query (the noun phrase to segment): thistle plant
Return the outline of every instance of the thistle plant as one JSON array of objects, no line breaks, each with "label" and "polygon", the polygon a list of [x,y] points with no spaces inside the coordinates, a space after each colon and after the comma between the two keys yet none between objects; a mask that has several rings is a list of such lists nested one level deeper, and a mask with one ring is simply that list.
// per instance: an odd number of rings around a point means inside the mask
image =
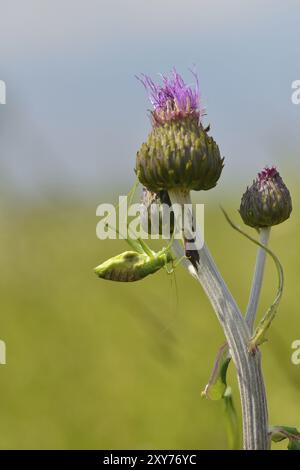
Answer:
[{"label": "thistle plant", "polygon": [[154,108],[151,115],[153,127],[146,141],[137,153],[136,166],[136,172],[140,181],[148,190],[156,192],[163,190],[187,193],[191,190],[209,190],[215,186],[221,174],[223,166],[223,160],[220,155],[219,149],[213,138],[208,135],[208,129],[203,128],[200,117],[203,113],[199,105],[199,88],[197,78],[195,91],[187,86],[179,74],[174,69],[171,78],[163,76],[163,86],[156,86],[150,77],[143,75],[141,80],[148,92]]},{"label": "thistle plant", "polygon": [[[239,212],[244,223],[258,232],[258,239],[255,233],[251,235],[232,221],[223,209],[225,218],[230,225],[252,243],[257,245],[257,258],[247,311],[244,316],[220,273],[206,244],[200,247],[196,244],[195,231],[203,240],[202,228],[197,226],[193,211],[189,210],[181,230],[179,239],[174,236],[177,228],[177,219],[172,219],[168,246],[155,253],[142,239],[128,238],[131,250],[104,262],[94,270],[99,277],[116,281],[137,281],[164,268],[169,272],[179,263],[200,283],[212,306],[225,336],[226,342],[218,352],[211,376],[202,395],[211,399],[223,399],[227,415],[231,449],[237,447],[237,421],[230,388],[227,384],[226,374],[230,363],[234,364],[238,380],[243,422],[243,448],[248,450],[269,449],[272,438],[275,442],[284,439],[289,439],[289,448],[299,448],[300,435],[296,429],[284,426],[269,427],[267,401],[261,365],[261,347],[277,311],[283,290],[283,270],[278,258],[268,246],[271,227],[284,222],[291,215],[292,206],[290,194],[275,166],[261,171],[257,178],[242,196]],[[145,223],[152,211],[152,206],[156,204],[157,219],[156,232],[162,234],[162,215],[161,204],[185,206],[191,207],[191,191],[210,190],[215,187],[222,173],[224,162],[217,144],[210,134],[210,128],[203,125],[204,111],[201,104],[198,76],[194,73],[195,86],[188,86],[174,68],[170,76],[161,75],[161,84],[156,84],[147,74],[138,77],[147,91],[152,105],[150,133],[137,151],[135,171],[138,179],[143,187],[143,201],[144,210],[141,224]],[[255,326],[264,270],[265,261],[267,254],[273,261],[277,270],[278,287],[276,296],[269,308]]]}]

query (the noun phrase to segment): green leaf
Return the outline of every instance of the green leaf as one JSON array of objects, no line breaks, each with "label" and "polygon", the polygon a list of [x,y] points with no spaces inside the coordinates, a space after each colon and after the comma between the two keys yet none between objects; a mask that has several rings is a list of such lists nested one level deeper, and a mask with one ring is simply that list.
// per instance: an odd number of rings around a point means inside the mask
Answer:
[{"label": "green leaf", "polygon": [[217,354],[212,372],[207,385],[201,395],[212,400],[218,400],[222,399],[227,388],[226,375],[229,363],[231,359],[229,353],[228,343],[225,343],[220,349]]},{"label": "green leaf", "polygon": [[296,441],[290,440],[288,447],[288,450],[300,450],[300,442],[298,441]]},{"label": "green leaf", "polygon": [[276,296],[273,302],[259,323],[255,331],[253,336],[250,341],[250,350],[252,345],[254,346],[261,344],[266,341],[266,333],[275,317],[277,311],[280,303],[283,291],[284,281],[284,277],[282,265],[276,255],[270,250],[265,247],[265,248],[272,257],[276,266],[277,271],[278,275],[278,287]]},{"label": "green leaf", "polygon": [[275,426],[270,428],[270,432],[271,438],[272,441],[277,443],[285,439],[289,439],[288,450],[300,450],[300,434],[296,427],[280,426]]},{"label": "green leaf", "polygon": [[232,395],[231,387],[228,386],[224,394],[223,399],[224,404],[225,408],[226,421],[226,425],[228,444],[230,450],[238,450],[240,447],[240,442],[239,425],[236,411],[233,400]]},{"label": "green leaf", "polygon": [[213,400],[218,400],[222,399],[224,406],[226,421],[226,426],[228,445],[231,450],[235,450],[240,448],[240,440],[239,425],[237,415],[232,396],[231,387],[227,386],[227,379],[226,377],[229,364],[231,360],[228,344],[226,342],[218,351],[209,381],[201,395]]},{"label": "green leaf", "polygon": [[231,226],[232,227],[248,239],[266,251],[272,258],[275,264],[277,270],[278,278],[278,287],[275,299],[259,323],[249,344],[249,350],[252,351],[259,345],[267,341],[266,337],[266,333],[270,326],[275,316],[282,296],[284,283],[284,277],[282,265],[276,255],[268,248],[257,240],[246,233],[231,220],[225,210],[221,208],[226,219]]}]

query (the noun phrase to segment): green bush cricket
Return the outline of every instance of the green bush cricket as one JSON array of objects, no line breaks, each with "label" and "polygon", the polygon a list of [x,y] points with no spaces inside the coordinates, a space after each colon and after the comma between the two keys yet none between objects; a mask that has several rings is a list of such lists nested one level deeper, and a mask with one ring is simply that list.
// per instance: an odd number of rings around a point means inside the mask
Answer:
[{"label": "green bush cricket", "polygon": [[[172,255],[171,250],[175,233],[175,229],[168,245],[157,252],[153,251],[141,238],[135,240],[129,236],[126,240],[132,249],[131,251],[127,251],[111,258],[99,265],[94,270],[98,277],[108,280],[123,282],[131,282],[140,280],[156,272],[164,267],[168,273],[172,273],[174,269],[182,259],[175,261],[176,258]],[[135,182],[134,186],[130,192],[129,205],[131,204],[133,196],[139,182]],[[170,263],[172,266],[169,270]],[[117,229],[114,230],[119,233]]]}]

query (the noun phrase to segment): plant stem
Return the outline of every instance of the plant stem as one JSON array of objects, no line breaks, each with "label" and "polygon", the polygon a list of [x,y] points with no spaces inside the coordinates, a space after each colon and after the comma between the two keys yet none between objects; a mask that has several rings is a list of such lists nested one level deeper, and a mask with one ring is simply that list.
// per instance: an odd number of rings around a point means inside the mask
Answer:
[{"label": "plant stem", "polygon": [[[252,334],[253,330],[259,300],[261,291],[264,272],[266,258],[267,252],[260,247],[257,252],[256,264],[253,278],[251,291],[247,308],[246,315],[246,321]],[[267,246],[269,240],[271,227],[260,228],[260,241],[263,245]]]},{"label": "plant stem", "polygon": [[[201,284],[213,307],[226,337],[237,372],[243,416],[243,448],[249,450],[269,449],[268,422],[268,416],[265,390],[261,367],[261,357],[258,349],[254,354],[249,354],[248,348],[250,333],[248,326],[216,266],[206,244],[198,252],[198,260],[194,266],[186,259],[182,262],[188,270]],[[181,191],[168,191],[172,204],[191,204],[190,195]],[[182,256],[184,251],[179,242],[175,240],[174,249],[177,256]],[[191,224],[194,218],[190,213]]]}]

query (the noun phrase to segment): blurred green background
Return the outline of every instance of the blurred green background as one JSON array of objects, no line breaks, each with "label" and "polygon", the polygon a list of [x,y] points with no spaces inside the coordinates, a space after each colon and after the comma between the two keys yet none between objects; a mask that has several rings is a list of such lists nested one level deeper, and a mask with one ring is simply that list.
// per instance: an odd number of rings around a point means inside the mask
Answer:
[{"label": "blurred green background", "polygon": [[[120,194],[126,194],[133,182],[135,154],[151,128],[147,113],[150,106],[143,88],[133,76],[143,72],[158,78],[158,72],[166,73],[175,65],[188,84],[194,80],[188,70],[195,64],[200,79],[201,103],[207,110],[204,125],[211,124],[211,132],[225,158],[225,168],[216,189],[197,196],[198,202],[205,202],[205,237],[220,269],[243,311],[246,307],[256,248],[228,227],[217,205],[221,202],[238,221],[237,209],[242,192],[264,165],[277,165],[293,196],[294,209],[291,220],[273,230],[271,245],[285,267],[286,286],[278,317],[270,333],[271,341],[262,347],[271,423],[300,426],[299,388],[300,367],[291,364],[291,343],[300,337],[298,295],[300,255],[299,248],[299,107],[291,103],[292,81],[299,79],[298,51],[300,3],[296,0],[226,0],[77,0],[11,1],[1,3],[0,58],[0,79],[7,83],[7,103],[0,106],[0,337],[7,345],[7,365],[0,365],[0,448],[67,448],[189,448],[212,449],[227,447],[222,404],[201,399],[200,394],[209,377],[216,351],[224,340],[213,311],[200,286],[179,267],[176,271],[178,302],[173,277],[163,272],[132,285],[110,283],[96,278],[92,268],[109,257],[126,249],[125,242],[96,240],[96,206],[102,202],[115,202]],[[259,314],[272,302],[277,284],[274,267],[269,261]],[[233,367],[229,375],[237,407],[239,403]]]}]

